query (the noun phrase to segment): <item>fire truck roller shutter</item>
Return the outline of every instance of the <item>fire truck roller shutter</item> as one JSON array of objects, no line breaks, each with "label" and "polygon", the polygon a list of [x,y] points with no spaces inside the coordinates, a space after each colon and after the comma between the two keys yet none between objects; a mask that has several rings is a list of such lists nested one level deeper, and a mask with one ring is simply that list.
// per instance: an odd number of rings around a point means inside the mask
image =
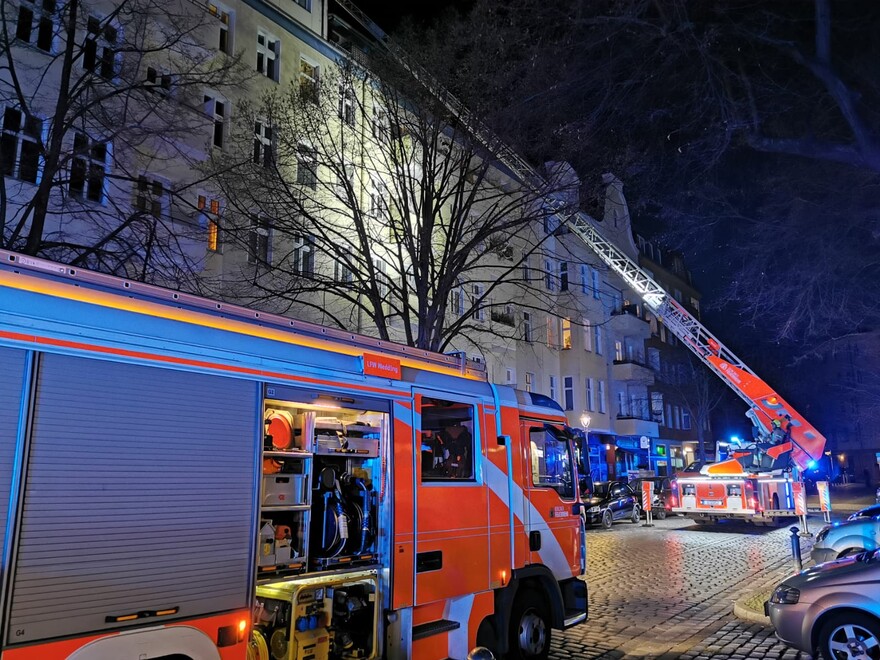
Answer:
[{"label": "fire truck roller shutter", "polygon": [[[161,624],[171,620],[248,607],[256,488],[256,457],[260,423],[257,383],[211,375],[46,353],[39,362],[17,561],[15,568],[7,641],[14,643],[113,629],[126,625]],[[169,615],[110,624],[106,618],[172,609]]]},{"label": "fire truck roller shutter", "polygon": [[3,376],[0,380],[0,549],[5,543],[5,535],[9,511],[10,489],[15,468],[14,464],[19,427],[20,412],[24,403],[23,398],[26,394],[25,351],[8,348],[0,348],[0,372]]}]

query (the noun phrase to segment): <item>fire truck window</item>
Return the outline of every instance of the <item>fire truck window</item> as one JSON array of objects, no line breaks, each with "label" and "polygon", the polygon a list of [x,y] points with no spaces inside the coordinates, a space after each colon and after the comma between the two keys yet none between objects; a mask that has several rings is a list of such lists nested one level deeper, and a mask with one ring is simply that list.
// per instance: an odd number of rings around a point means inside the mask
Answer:
[{"label": "fire truck window", "polygon": [[473,481],[475,445],[474,440],[474,410],[472,404],[423,397],[421,416],[421,474],[423,482],[434,481]]},{"label": "fire truck window", "polygon": [[552,488],[561,496],[567,498],[574,498],[573,463],[568,444],[563,437],[557,435],[551,429],[532,429],[529,434],[532,472],[532,482],[534,486]]}]

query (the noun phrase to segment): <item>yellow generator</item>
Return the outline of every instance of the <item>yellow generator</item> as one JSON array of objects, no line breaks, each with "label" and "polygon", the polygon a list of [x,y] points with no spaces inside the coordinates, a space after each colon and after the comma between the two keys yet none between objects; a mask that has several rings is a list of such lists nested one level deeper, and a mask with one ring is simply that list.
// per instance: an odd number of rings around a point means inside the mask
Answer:
[{"label": "yellow generator", "polygon": [[368,570],[274,581],[258,585],[256,591],[257,601],[249,660],[369,660],[379,656],[378,635],[378,578],[375,570]]}]

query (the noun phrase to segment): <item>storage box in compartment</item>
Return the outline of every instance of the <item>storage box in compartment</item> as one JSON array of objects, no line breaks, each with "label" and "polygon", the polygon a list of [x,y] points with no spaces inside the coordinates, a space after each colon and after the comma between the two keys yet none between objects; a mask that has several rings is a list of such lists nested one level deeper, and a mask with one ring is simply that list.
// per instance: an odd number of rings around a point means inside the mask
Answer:
[{"label": "storage box in compartment", "polygon": [[322,436],[318,436],[316,444],[315,453],[329,455],[353,455],[365,457],[378,457],[379,441],[374,439]]},{"label": "storage box in compartment", "polygon": [[262,481],[262,506],[290,506],[308,504],[306,475],[293,473],[277,473],[263,476]]}]

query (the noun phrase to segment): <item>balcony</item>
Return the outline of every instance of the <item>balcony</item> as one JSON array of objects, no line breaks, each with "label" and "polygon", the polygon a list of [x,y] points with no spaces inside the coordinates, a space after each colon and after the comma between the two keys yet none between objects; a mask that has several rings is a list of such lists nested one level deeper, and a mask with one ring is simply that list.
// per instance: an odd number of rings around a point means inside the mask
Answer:
[{"label": "balcony", "polygon": [[649,367],[638,361],[630,359],[623,360],[614,360],[611,372],[613,380],[621,382],[641,383],[647,385],[653,385],[655,381],[654,371]]},{"label": "balcony", "polygon": [[659,437],[659,427],[657,422],[647,419],[622,413],[618,415],[614,425],[614,430],[617,435],[630,436],[638,436]]},{"label": "balcony", "polygon": [[508,326],[514,326],[516,322],[512,313],[508,313],[491,310],[491,320],[496,323]]},{"label": "balcony", "polygon": [[647,338],[650,334],[650,324],[639,315],[639,309],[637,305],[625,305],[611,312],[610,326],[613,332],[620,336],[637,336],[641,338]]}]

